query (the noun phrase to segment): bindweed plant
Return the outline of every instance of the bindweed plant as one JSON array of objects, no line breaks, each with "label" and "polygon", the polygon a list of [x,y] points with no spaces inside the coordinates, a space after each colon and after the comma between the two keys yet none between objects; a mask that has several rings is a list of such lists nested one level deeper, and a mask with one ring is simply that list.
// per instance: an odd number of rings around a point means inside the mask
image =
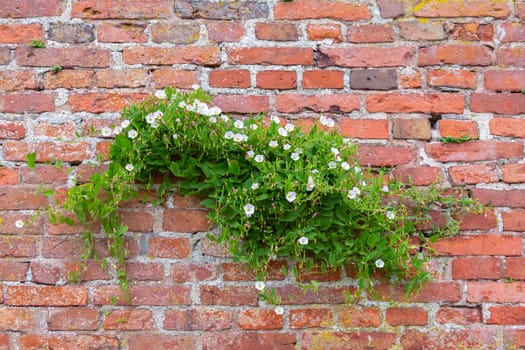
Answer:
[{"label": "bindweed plant", "polygon": [[[106,171],[94,175],[85,183],[71,187],[62,206],[68,214],[63,216],[86,227],[84,238],[87,248],[83,258],[94,256],[92,226],[99,223],[109,238],[109,252],[116,262],[119,280],[124,290],[128,291],[127,276],[123,267],[126,255],[125,239],[127,228],[120,223],[117,210],[122,203],[138,197],[141,189],[156,190],[161,199],[174,189],[183,195],[198,195],[209,212],[208,216],[219,229],[211,238],[228,247],[235,260],[251,266],[257,273],[258,281],[255,286],[268,303],[279,303],[279,296],[265,285],[265,279],[273,260],[292,259],[295,272],[315,268],[324,271],[352,266],[356,270],[358,291],[373,289],[371,276],[378,271],[394,280],[406,282],[407,292],[414,292],[430,277],[423,266],[428,256],[428,241],[458,233],[458,220],[466,213],[479,210],[479,206],[465,194],[448,193],[435,186],[420,188],[393,180],[385,171],[363,168],[356,156],[356,144],[344,139],[334,130],[334,120],[323,116],[309,131],[303,131],[292,123],[276,117],[258,116],[235,120],[210,105],[210,96],[200,89],[184,93],[168,88],[142,103],[130,106],[123,111],[120,126],[102,130],[103,136],[114,136],[109,155],[110,160]],[[429,227],[430,214],[436,211],[445,218],[444,225]],[[160,185],[153,180],[160,175],[164,178]]]}]

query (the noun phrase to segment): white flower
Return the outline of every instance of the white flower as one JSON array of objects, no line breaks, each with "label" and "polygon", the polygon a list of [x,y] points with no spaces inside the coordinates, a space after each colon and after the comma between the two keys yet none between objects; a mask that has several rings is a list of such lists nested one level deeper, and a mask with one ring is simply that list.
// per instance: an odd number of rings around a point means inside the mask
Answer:
[{"label": "white flower", "polygon": [[278,142],[276,140],[272,140],[269,142],[269,146],[273,148],[277,147],[278,146]]},{"label": "white flower", "polygon": [[123,129],[129,126],[130,125],[130,121],[126,119],[121,122],[121,126]]},{"label": "white flower", "polygon": [[253,190],[257,190],[259,187],[259,183],[254,183],[251,185],[251,189]]},{"label": "white flower", "polygon": [[314,189],[315,185],[315,184],[314,180],[312,176],[309,176],[307,182],[306,191],[310,192],[311,191]]},{"label": "white flower", "polygon": [[234,123],[234,127],[238,129],[242,129],[244,126],[244,125],[243,121],[239,120],[236,120]]},{"label": "white flower", "polygon": [[176,118],[175,121],[176,123],[180,123],[181,122],[180,118]]},{"label": "white flower", "polygon": [[160,125],[159,124],[155,122],[155,123],[150,124],[150,125],[152,128],[156,128]]},{"label": "white flower", "polygon": [[344,170],[349,170],[350,168],[350,167],[349,163],[345,162],[343,162],[342,161],[341,166]]},{"label": "white flower", "polygon": [[138,132],[136,130],[132,129],[128,131],[128,136],[130,139],[134,139],[138,136]]},{"label": "white flower", "polygon": [[220,117],[221,120],[225,122],[226,122],[230,119],[229,118],[227,115],[221,114]]},{"label": "white flower", "polygon": [[101,133],[103,137],[110,137],[112,133],[112,130],[108,127],[104,127],[101,129]]},{"label": "white flower", "polygon": [[157,111],[147,115],[145,118],[147,123],[151,125],[153,127],[154,124],[156,124],[157,119],[161,118],[163,116],[163,112],[161,111]]},{"label": "white flower", "polygon": [[264,282],[262,281],[257,281],[255,284],[255,288],[260,291],[263,291],[265,288],[266,287]]},{"label": "white flower", "polygon": [[286,200],[291,203],[291,202],[295,201],[296,197],[296,192],[291,191],[286,194]]},{"label": "white flower", "polygon": [[258,128],[257,124],[251,124],[250,127],[250,129],[255,130]]},{"label": "white flower", "polygon": [[232,131],[228,131],[224,134],[224,138],[227,139],[232,139],[234,137],[234,133]]},{"label": "white flower", "polygon": [[236,133],[235,135],[234,133],[233,140],[236,142],[240,142],[245,141],[245,135],[238,133]]},{"label": "white flower", "polygon": [[251,217],[254,213],[255,209],[254,205],[247,203],[249,204],[244,205],[243,209],[244,209],[245,214],[247,217]]},{"label": "white flower", "polygon": [[288,136],[288,132],[285,128],[281,127],[277,129],[279,130],[278,131],[279,135],[283,136],[284,137]]},{"label": "white flower", "polygon": [[213,116],[212,115],[209,119],[210,122],[212,123],[216,123],[217,122],[217,118]]},{"label": "white flower", "polygon": [[181,108],[186,108],[187,106],[187,104],[183,101],[182,101],[177,105]]},{"label": "white flower", "polygon": [[335,156],[339,155],[339,153],[340,153],[338,149],[334,147],[331,147],[331,151],[334,155]]},{"label": "white flower", "polygon": [[395,212],[393,211],[386,211],[388,212],[384,215],[390,220],[393,220],[395,217]]},{"label": "white flower", "polygon": [[354,166],[354,171],[357,175],[358,174],[362,172],[362,169],[361,168],[356,166],[355,168]]},{"label": "white flower", "polygon": [[278,315],[283,315],[284,311],[284,308],[281,306],[277,306],[276,308],[275,306],[274,312]]},{"label": "white flower", "polygon": [[335,123],[334,120],[325,116],[321,116],[319,122],[324,126],[330,127],[334,127]]},{"label": "white flower", "polygon": [[330,161],[328,164],[328,168],[331,169],[335,169],[337,167],[337,163],[333,161]]},{"label": "white flower", "polygon": [[177,139],[178,138],[178,134],[173,134],[172,137],[173,139]]},{"label": "white flower", "polygon": [[292,132],[295,128],[295,126],[291,123],[287,123],[285,126],[285,128],[288,132]]},{"label": "white flower", "polygon": [[264,159],[264,155],[261,155],[259,154],[255,156],[254,159],[255,161],[259,163],[263,162],[265,158]]},{"label": "white flower", "polygon": [[389,189],[388,185],[384,185],[382,188],[382,191],[386,193],[390,192],[389,191]]},{"label": "white flower", "polygon": [[295,152],[299,154],[302,154],[303,152],[302,148],[299,148],[299,147],[295,149]]},{"label": "white flower", "polygon": [[127,164],[125,167],[126,170],[129,171],[133,171],[134,169],[134,168],[133,164]]},{"label": "white flower", "polygon": [[358,196],[359,196],[361,192],[360,192],[359,188],[355,187],[353,187],[348,193],[348,198],[350,199],[354,199]]},{"label": "white flower", "polygon": [[15,222],[15,226],[18,228],[22,228],[24,225],[24,221],[22,220],[16,220]]},{"label": "white flower", "polygon": [[307,237],[303,236],[298,239],[298,243],[302,245],[307,245],[309,243],[309,239]]},{"label": "white flower", "polygon": [[247,158],[251,158],[254,157],[254,151],[251,150],[246,152],[246,156]]},{"label": "white flower", "polygon": [[298,161],[300,157],[300,154],[296,152],[293,152],[291,155],[291,159],[295,161]]},{"label": "white flower", "polygon": [[270,118],[272,122],[277,123],[275,124],[280,124],[280,118],[277,116],[271,116]]},{"label": "white flower", "polygon": [[112,132],[114,136],[115,135],[119,135],[122,131],[122,127],[118,126],[114,128]]},{"label": "white flower", "polygon": [[219,115],[223,112],[222,111],[219,107],[215,106],[210,108],[209,107],[208,112],[210,116]]},{"label": "white flower", "polygon": [[291,147],[291,145],[289,144],[284,144],[283,147],[284,150],[289,150]]},{"label": "white flower", "polygon": [[361,186],[366,187],[367,185],[367,184],[363,179],[360,183]]},{"label": "white flower", "polygon": [[200,86],[198,84],[194,84],[190,87],[194,90],[200,89],[199,88]]},{"label": "white flower", "polygon": [[384,261],[380,259],[377,259],[375,262],[375,266],[378,268],[383,268],[384,266]]},{"label": "white flower", "polygon": [[157,90],[154,94],[157,99],[165,99],[167,98],[166,94],[164,90]]}]

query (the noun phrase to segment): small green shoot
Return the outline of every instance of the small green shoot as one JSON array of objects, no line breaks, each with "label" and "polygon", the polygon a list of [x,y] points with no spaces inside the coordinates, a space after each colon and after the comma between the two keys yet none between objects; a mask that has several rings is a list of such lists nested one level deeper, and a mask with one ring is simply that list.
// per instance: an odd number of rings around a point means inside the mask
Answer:
[{"label": "small green shoot", "polygon": [[63,68],[63,67],[59,65],[55,65],[53,66],[52,66],[50,70],[54,73],[56,73],[60,72]]},{"label": "small green shoot", "polygon": [[36,153],[34,152],[32,152],[28,154],[27,153],[26,160],[28,168],[33,169],[35,168],[36,157]]},{"label": "small green shoot", "polygon": [[448,144],[451,143],[463,143],[471,140],[470,136],[466,136],[467,135],[458,138],[456,137],[452,137],[448,136],[443,138],[439,138],[438,140],[439,142]]},{"label": "small green shoot", "polygon": [[45,45],[43,41],[39,39],[34,39],[30,42],[29,46],[33,48],[45,48]]}]

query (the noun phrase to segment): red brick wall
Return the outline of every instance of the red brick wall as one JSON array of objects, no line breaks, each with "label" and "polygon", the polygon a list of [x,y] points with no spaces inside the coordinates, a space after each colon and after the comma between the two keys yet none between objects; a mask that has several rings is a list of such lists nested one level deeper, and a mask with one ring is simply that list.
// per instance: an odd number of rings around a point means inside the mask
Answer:
[{"label": "red brick wall", "polygon": [[[341,349],[516,349],[525,346],[525,258],[522,245],[525,228],[525,172],[523,140],[525,133],[525,47],[525,2],[506,0],[334,0],[258,1],[154,0],[12,0],[0,1],[0,218],[0,349]],[[166,86],[188,89],[197,84],[216,94],[215,103],[229,113],[270,112],[309,124],[322,113],[335,118],[341,134],[359,141],[362,162],[376,166],[395,166],[397,176],[425,185],[439,178],[454,185],[467,185],[481,202],[491,206],[486,215],[467,218],[460,236],[435,243],[437,255],[428,266],[435,278],[419,295],[407,300],[397,288],[379,285],[380,296],[358,304],[344,304],[344,287],[352,283],[347,272],[320,277],[320,294],[305,294],[277,273],[269,283],[285,295],[284,316],[259,303],[252,275],[226,257],[224,251],[205,239],[206,215],[193,199],[174,197],[167,208],[123,207],[122,217],[129,226],[129,270],[132,280],[132,303],[112,298],[120,293],[112,273],[91,262],[78,285],[67,284],[67,272],[73,270],[80,253],[80,228],[51,225],[44,216],[19,229],[14,222],[28,219],[49,201],[34,191],[41,184],[64,190],[71,176],[84,177],[91,171],[87,162],[106,149],[108,140],[88,132],[115,121],[122,107]],[[39,163],[34,171],[27,169],[25,154],[35,150],[39,162],[63,158],[65,169]],[[439,137],[473,138],[467,143],[439,143]],[[30,48],[30,41],[43,40],[46,48]],[[104,257],[104,237],[96,243]],[[63,69],[54,73],[55,64]]]}]

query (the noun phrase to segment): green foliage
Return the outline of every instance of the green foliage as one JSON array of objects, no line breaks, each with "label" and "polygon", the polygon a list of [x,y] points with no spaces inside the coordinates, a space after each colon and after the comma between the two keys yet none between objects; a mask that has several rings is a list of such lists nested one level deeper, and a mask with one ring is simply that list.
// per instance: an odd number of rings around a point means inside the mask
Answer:
[{"label": "green foliage", "polygon": [[45,44],[42,40],[38,39],[34,39],[30,42],[29,46],[33,48],[45,48]]},{"label": "green foliage", "polygon": [[64,68],[60,65],[56,65],[52,66],[50,70],[55,73],[61,72],[60,71]]},{"label": "green foliage", "polygon": [[443,138],[439,138],[439,142],[444,143],[463,143],[468,141],[472,139],[470,137],[465,135],[458,138],[456,137],[452,137],[448,136]]},{"label": "green foliage", "polygon": [[[156,189],[161,199],[174,190],[185,195],[198,195],[209,212],[209,218],[219,227],[218,234],[210,237],[228,247],[236,260],[250,265],[257,273],[259,282],[256,286],[269,303],[278,303],[280,299],[274,289],[267,289],[263,282],[272,260],[292,259],[300,269],[319,268],[324,270],[354,266],[360,291],[372,289],[371,276],[378,271],[395,280],[405,282],[408,293],[416,290],[430,277],[423,266],[427,258],[427,243],[440,237],[456,234],[459,228],[458,221],[464,213],[480,209],[467,195],[453,192],[447,194],[436,186],[418,188],[395,181],[384,171],[363,168],[355,155],[356,145],[343,139],[336,131],[329,131],[334,123],[330,118],[320,117],[321,127],[315,126],[307,132],[277,117],[267,118],[260,116],[235,120],[221,113],[220,108],[208,106],[209,96],[199,89],[186,94],[167,88],[164,93],[141,104],[133,105],[123,111],[121,124],[111,132],[116,135],[110,149],[110,162],[107,171],[92,176],[89,181],[71,188],[61,210],[72,214],[86,229],[83,236],[86,248],[82,258],[87,259],[94,255],[94,238],[91,229],[99,222],[109,239],[109,251],[116,264],[118,278],[124,290],[128,291],[127,276],[123,268],[126,255],[125,239],[127,228],[121,225],[116,212],[122,202],[139,199],[139,189]],[[420,232],[435,211],[444,216],[445,225]],[[159,186],[153,181],[159,174],[165,179]],[[304,288],[317,289],[317,283],[313,282]]]}]

